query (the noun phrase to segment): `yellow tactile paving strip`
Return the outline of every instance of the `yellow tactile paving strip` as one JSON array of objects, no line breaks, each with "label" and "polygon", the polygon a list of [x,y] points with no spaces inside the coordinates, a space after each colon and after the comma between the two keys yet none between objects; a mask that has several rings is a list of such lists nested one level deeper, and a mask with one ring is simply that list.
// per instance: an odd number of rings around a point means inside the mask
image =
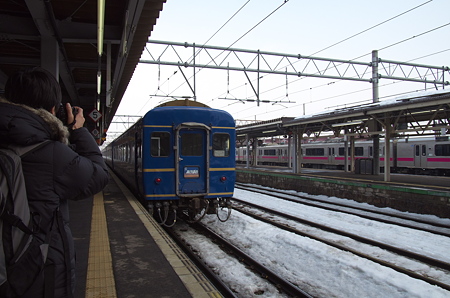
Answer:
[{"label": "yellow tactile paving strip", "polygon": [[90,298],[113,298],[117,297],[116,294],[115,283],[112,265],[112,260],[110,250],[108,233],[105,210],[104,206],[103,193],[101,192],[94,196],[93,202],[92,221],[91,225],[90,242],[87,273],[86,288],[86,293],[85,297]]},{"label": "yellow tactile paving strip", "polygon": [[144,224],[146,228],[178,275],[192,296],[196,298],[211,297],[223,297],[204,275],[167,234],[165,232],[162,228],[139,202],[135,198],[119,179],[112,173],[110,173],[126,197],[136,213]]}]

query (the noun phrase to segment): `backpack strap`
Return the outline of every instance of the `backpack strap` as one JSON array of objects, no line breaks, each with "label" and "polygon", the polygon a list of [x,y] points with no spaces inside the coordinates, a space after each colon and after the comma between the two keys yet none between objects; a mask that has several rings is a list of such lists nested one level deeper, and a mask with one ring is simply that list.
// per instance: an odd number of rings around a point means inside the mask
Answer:
[{"label": "backpack strap", "polygon": [[6,148],[8,148],[16,152],[16,154],[20,156],[22,158],[33,152],[42,147],[48,143],[52,141],[50,140],[46,140],[39,143],[27,146],[21,146],[11,145]]},{"label": "backpack strap", "polygon": [[19,228],[21,231],[29,235],[33,234],[33,232],[23,223],[22,219],[14,214],[10,213],[11,212],[7,212],[2,215],[2,218],[5,223],[6,222],[12,226]]}]

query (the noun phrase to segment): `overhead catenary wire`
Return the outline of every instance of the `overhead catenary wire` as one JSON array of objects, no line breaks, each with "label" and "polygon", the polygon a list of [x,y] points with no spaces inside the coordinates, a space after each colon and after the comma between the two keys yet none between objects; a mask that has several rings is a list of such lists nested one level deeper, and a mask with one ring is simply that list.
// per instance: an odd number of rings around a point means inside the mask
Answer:
[{"label": "overhead catenary wire", "polygon": [[[416,9],[425,5],[433,1],[434,0],[429,0],[408,10],[394,16],[388,19],[368,28],[357,33],[336,43],[333,44],[310,55],[308,56],[312,56],[325,50],[335,46],[351,39],[357,36],[367,32],[375,28],[395,19],[412,11],[416,10]],[[305,78],[301,78],[290,82],[293,83],[303,79]],[[350,60],[348,61],[352,61],[358,59],[359,57]],[[366,54],[360,57],[362,57],[366,56],[367,54]],[[279,68],[282,68],[286,66],[283,66]],[[271,88],[273,89],[277,88],[276,86],[275,88]]]},{"label": "overhead catenary wire", "polygon": [[[406,14],[408,12],[423,6],[426,4],[430,3],[432,1],[428,1],[426,2],[421,4],[404,12],[378,24],[362,31],[352,35],[351,36],[332,45],[323,49],[324,50],[329,48],[333,46],[344,42],[345,41],[355,37],[362,34],[371,29],[386,23],[390,21],[389,20],[397,18],[402,15]],[[291,87],[293,82],[297,81],[293,81],[289,87],[289,95],[292,96],[295,92],[293,88]],[[227,84],[227,92],[233,92],[230,90],[237,90],[231,86],[232,85],[228,86]],[[394,47],[395,44],[389,45],[393,47]],[[320,88],[317,86],[312,88]],[[172,92],[168,91],[168,92],[173,94],[173,90]],[[328,85],[329,84],[324,84],[324,86]],[[388,47],[386,47],[382,49],[386,49]],[[311,88],[307,89],[311,91]],[[262,93],[267,92],[266,90]],[[406,40],[402,41],[405,42]],[[414,36],[417,37],[417,36],[418,35]],[[174,86],[176,86],[175,83]],[[284,83],[283,86],[285,86]],[[420,58],[415,58],[418,59]],[[249,95],[252,96],[254,95]]]},{"label": "overhead catenary wire", "polygon": [[[289,109],[294,109],[292,108],[300,107],[305,104],[316,103],[327,100],[349,95],[366,91],[371,90],[371,88],[365,88],[354,91],[345,93],[331,96],[319,99],[312,101],[308,101],[289,107]],[[384,99],[407,94],[421,90],[421,89],[417,90],[387,95],[385,96],[381,96],[380,99]],[[343,104],[345,106],[352,106],[357,104],[366,103],[372,103],[372,98],[368,98],[358,101],[359,102],[354,102]],[[255,117],[258,115],[274,113],[282,111],[286,109],[284,106],[283,108],[271,110],[270,112],[263,112],[259,114],[254,114],[247,117]],[[389,85],[405,83],[402,81],[396,81],[380,85],[380,87],[384,87]],[[309,91],[313,90],[315,87],[313,87],[302,90],[292,93],[297,93]],[[249,107],[248,109],[240,110],[242,112],[249,110],[251,110],[255,107]],[[329,84],[324,84],[316,87],[322,87]],[[336,105],[336,107],[338,106],[340,105]]]},{"label": "overhead catenary wire", "polygon": [[[203,43],[203,47],[205,45],[216,35],[240,12],[250,1],[251,0],[249,0],[241,6],[224,24],[209,38]],[[196,52],[195,56],[197,56],[201,49]],[[193,58],[191,57],[189,60],[190,60]]]},{"label": "overhead catenary wire", "polygon": [[[323,84],[305,89],[303,90],[291,92],[290,94],[296,94],[302,92],[308,91],[328,86],[335,83],[339,83],[343,81],[341,80],[337,80],[335,81],[334,81]],[[433,53],[421,57],[415,58],[404,62],[410,62],[435,55],[443,53],[447,51],[450,51],[450,49],[445,49],[447,50],[444,50]],[[280,85],[267,90],[266,90],[260,94],[262,94],[284,87],[284,85]],[[323,99],[318,99],[318,100],[307,102],[303,102],[306,103],[314,103],[325,100]],[[303,77],[292,81],[291,83],[296,82],[303,79]],[[386,86],[391,84],[382,84],[384,85],[380,85],[380,87]],[[285,96],[283,95],[273,100],[277,100],[278,98],[282,98]],[[372,88],[366,88],[362,90],[369,90]],[[396,83],[400,83],[402,82],[398,82]],[[242,84],[241,86],[238,87],[242,87]],[[333,98],[335,97],[330,97]]]},{"label": "overhead catenary wire", "polygon": [[[289,109],[294,109],[292,108],[300,107],[305,104],[317,103],[323,101],[337,98],[349,95],[366,91],[371,90],[371,86],[370,88],[365,88],[354,91],[336,95],[326,97],[315,100],[306,101],[289,107]],[[330,83],[319,85],[320,86],[311,87],[301,90],[290,93],[293,94],[310,91],[319,88],[324,87],[333,83],[337,83],[342,81],[335,81]],[[411,91],[392,94],[380,97],[380,100],[384,99],[416,92],[420,90],[427,90],[425,89],[419,89]],[[373,98],[367,98],[356,102],[352,102],[344,104],[346,106],[354,105],[364,103],[368,103],[372,102]],[[282,111],[287,109],[284,107],[279,109],[275,109],[269,112],[264,112],[257,114],[253,114],[247,117],[255,117],[259,115],[266,114],[274,113]],[[390,85],[397,84],[406,83],[403,81],[396,81],[380,85],[380,87],[385,87]],[[249,110],[251,110],[255,107],[251,107],[244,110],[239,111],[242,112]],[[442,52],[449,51],[449,49],[442,51],[436,53],[436,54]],[[280,96],[281,99],[284,96]]]},{"label": "overhead catenary wire", "polygon": [[[350,40],[350,39],[367,32],[377,27],[395,19],[421,7],[433,1],[434,0],[429,0],[408,10],[394,16],[386,20],[368,28],[340,41],[329,46],[310,55],[311,56],[344,42]],[[362,57],[364,57],[371,54],[372,53],[368,53],[350,60],[348,61],[353,61]],[[292,83],[296,82],[305,78],[306,77],[303,77],[298,79],[291,82]],[[283,87],[280,85],[277,87],[275,87],[270,90],[272,90]],[[391,46],[386,46],[388,47],[382,48],[385,49]],[[428,31],[430,32],[434,30],[435,29]]]},{"label": "overhead catenary wire", "polygon": [[[408,41],[413,39],[424,35],[443,28],[449,25],[450,25],[450,23],[449,23],[442,25],[429,30],[413,36],[394,43],[386,46],[382,48],[378,49],[378,51],[381,51],[400,44]],[[373,54],[370,52],[358,57],[354,58],[349,61],[351,61],[367,56]]]},{"label": "overhead catenary wire", "polygon": [[[216,59],[224,52],[228,49],[230,48],[244,37],[272,15],[288,2],[290,0],[284,0],[283,3],[276,8],[270,13],[255,25],[249,30],[246,32],[240,37],[220,53],[213,59],[206,64],[207,65],[208,65]],[[172,93],[176,91],[178,89],[183,85],[186,83],[184,82],[172,91]],[[194,75],[198,74],[202,69],[199,69]],[[192,77],[193,76],[189,77],[192,78]]]},{"label": "overhead catenary wire", "polygon": [[265,17],[255,25],[249,30],[240,37],[234,42],[230,45],[227,47],[230,48],[244,37],[249,33],[255,29],[258,26],[266,20],[277,11],[286,4],[289,0],[284,0],[284,2],[274,10]]},{"label": "overhead catenary wire", "polygon": [[[242,9],[252,0],[249,0],[243,4],[225,23],[210,37],[209,36],[208,40],[203,43],[204,46],[207,42],[208,42],[222,30],[238,13],[242,11]],[[191,56],[188,60],[191,60],[198,55],[201,50],[200,48],[194,55],[195,56]],[[183,82],[182,84],[172,91],[172,93],[177,90],[180,86],[184,84]],[[147,48],[146,47],[148,53],[149,52]],[[159,87],[158,85],[158,91],[159,89],[160,85]],[[175,71],[174,75],[176,73]],[[172,74],[171,78],[173,76]],[[163,85],[165,83],[164,81]]]},{"label": "overhead catenary wire", "polygon": [[311,56],[315,55],[330,48],[349,40],[357,36],[367,32],[375,28],[395,19],[412,11],[433,1],[434,0],[430,0],[426,2],[425,2],[406,11],[388,19],[375,25],[371,27],[361,31],[351,36],[331,45],[324,48],[310,55]]},{"label": "overhead catenary wire", "polygon": [[[443,28],[449,25],[450,25],[450,23],[445,23],[447,24],[442,25],[413,36],[391,44],[379,49],[378,51],[384,50],[389,48],[395,46],[413,39],[435,31]],[[361,56],[359,56],[348,61],[353,61],[355,60],[372,54],[373,53],[368,53]],[[447,49],[448,50],[443,50],[433,54],[430,54],[423,57],[427,57],[447,51],[449,50]],[[312,101],[308,103],[314,103],[325,100],[323,99]],[[277,87],[275,87],[270,90],[283,87],[285,85],[280,85]],[[291,83],[304,79],[303,77],[291,82]],[[328,85],[329,84],[323,84],[325,85],[321,85],[321,87]],[[251,116],[257,116],[258,114],[254,115]],[[416,58],[415,60],[419,59],[420,58]],[[384,85],[383,85],[379,87],[386,86]]]}]

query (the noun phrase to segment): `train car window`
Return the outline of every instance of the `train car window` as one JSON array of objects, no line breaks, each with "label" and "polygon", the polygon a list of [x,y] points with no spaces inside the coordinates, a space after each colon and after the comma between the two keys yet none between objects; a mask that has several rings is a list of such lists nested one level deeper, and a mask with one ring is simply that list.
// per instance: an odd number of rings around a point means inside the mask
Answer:
[{"label": "train car window", "polygon": [[373,147],[371,146],[369,146],[369,156],[373,156]]},{"label": "train car window", "polygon": [[362,147],[355,147],[355,156],[364,156],[364,148]]},{"label": "train car window", "polygon": [[325,152],[325,149],[323,148],[307,148],[306,151],[306,155],[309,156],[324,156]]},{"label": "train car window", "polygon": [[[344,147],[340,147],[339,150],[339,154],[340,156],[344,156],[345,154],[345,148]],[[350,152],[350,149],[348,149],[349,151],[347,152]]]},{"label": "train car window", "polygon": [[274,149],[270,149],[268,150],[264,150],[264,155],[269,156],[275,156],[276,154],[276,150]]},{"label": "train car window", "polygon": [[[364,156],[364,147],[355,147],[355,156]],[[341,156],[345,156],[344,147],[340,147],[339,150],[339,155]],[[348,147],[348,153],[350,156],[351,152],[351,147]]]},{"label": "train car window", "polygon": [[435,145],[435,155],[438,156],[450,156],[450,144],[441,144],[439,145]]},{"label": "train car window", "polygon": [[202,134],[198,133],[189,133],[185,134],[181,134],[181,155],[186,156],[202,156],[203,154],[203,138]]},{"label": "train car window", "polygon": [[420,154],[420,149],[419,145],[416,145],[415,148],[415,156],[419,156]]},{"label": "train car window", "polygon": [[230,152],[230,138],[229,134],[221,133],[215,133],[213,136],[213,156],[218,157],[228,157]]},{"label": "train car window", "polygon": [[422,156],[426,156],[426,145],[422,145]]},{"label": "train car window", "polygon": [[170,152],[170,133],[166,132],[152,132],[151,139],[151,156],[154,157],[168,157]]}]

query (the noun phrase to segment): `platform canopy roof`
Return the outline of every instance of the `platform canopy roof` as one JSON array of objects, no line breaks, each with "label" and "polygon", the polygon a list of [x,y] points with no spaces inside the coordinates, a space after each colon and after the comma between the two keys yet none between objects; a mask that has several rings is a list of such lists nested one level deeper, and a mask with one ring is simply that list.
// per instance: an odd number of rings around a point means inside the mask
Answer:
[{"label": "platform canopy roof", "polygon": [[386,127],[390,127],[390,133],[394,136],[417,136],[429,134],[450,134],[450,91],[445,89],[438,91],[417,93],[388,100],[364,105],[360,105],[318,114],[301,116],[296,118],[281,118],[237,127],[236,131],[239,140],[246,137],[253,138],[269,137],[279,135],[290,135],[295,131],[299,136],[316,138],[327,137],[339,137],[344,135],[360,137],[370,137],[376,135],[385,135]]},{"label": "platform canopy roof", "polygon": [[[103,126],[108,127],[122,98],[148,39],[154,27],[166,0],[133,0],[127,1],[77,0],[0,0],[0,92],[3,91],[8,76],[25,67],[42,66],[58,76],[63,92],[63,100],[79,106],[86,110],[91,110],[97,107],[97,102],[99,97],[103,116]],[[97,4],[104,2],[104,13],[103,40],[103,51],[100,59],[98,52],[98,18],[102,19],[102,6]],[[110,105],[105,109],[108,58],[110,58]],[[97,79],[99,70],[101,74],[101,94],[97,95]]]}]

